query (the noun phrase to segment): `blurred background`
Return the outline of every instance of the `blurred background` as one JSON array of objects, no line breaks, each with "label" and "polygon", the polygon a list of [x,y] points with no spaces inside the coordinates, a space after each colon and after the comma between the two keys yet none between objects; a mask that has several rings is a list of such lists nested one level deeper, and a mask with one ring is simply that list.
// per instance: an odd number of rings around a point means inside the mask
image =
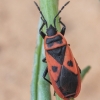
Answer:
[{"label": "blurred background", "polygon": [[[0,100],[30,100],[30,86],[32,78],[32,73],[33,57],[36,45],[36,41],[39,17],[40,15],[36,7],[33,2],[33,0],[0,0]],[[69,5],[65,7],[65,8],[60,15],[67,28],[67,30],[65,36],[69,44],[70,43],[71,44],[71,48],[76,59],[81,69],[82,69],[88,65],[91,65],[91,69],[84,79],[82,83],[82,87],[80,95],[74,100],[100,100],[100,47],[100,1],[98,0],[70,0],[71,1]],[[59,2],[59,9],[69,0],[61,0]],[[38,0],[34,0],[38,3],[39,3]]]}]

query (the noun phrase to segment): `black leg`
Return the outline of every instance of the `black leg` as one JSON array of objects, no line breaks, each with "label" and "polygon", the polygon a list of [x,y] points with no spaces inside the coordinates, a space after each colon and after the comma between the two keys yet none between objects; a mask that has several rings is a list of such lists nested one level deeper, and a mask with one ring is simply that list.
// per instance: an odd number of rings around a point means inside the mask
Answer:
[{"label": "black leg", "polygon": [[41,36],[42,36],[43,40],[45,36],[46,36],[44,32],[41,31],[41,30],[45,24],[43,22],[42,26],[41,26],[39,31]]},{"label": "black leg", "polygon": [[61,21],[61,18],[59,18],[59,23],[63,25],[61,26],[63,26],[61,30],[61,34],[64,35],[65,33],[66,28],[65,24]]},{"label": "black leg", "polygon": [[67,45],[70,46],[70,44]]},{"label": "black leg", "polygon": [[78,63],[77,63],[75,58],[74,58],[76,63],[79,69],[79,70],[81,74],[81,70],[79,66],[78,65]]},{"label": "black leg", "polygon": [[42,16],[41,19],[43,22],[43,23],[40,28],[39,30],[40,34],[44,40],[45,35],[46,36],[44,32],[41,31],[45,24],[46,24],[45,20],[43,20]]},{"label": "black leg", "polygon": [[56,92],[54,90],[54,96],[57,96],[55,94]]},{"label": "black leg", "polygon": [[43,76],[44,80],[45,80],[52,85],[52,84],[47,78],[46,80],[46,76],[48,72],[48,68],[46,68],[43,74]]},{"label": "black leg", "polygon": [[79,69],[79,70],[81,74],[81,70],[79,66],[78,65]]},{"label": "black leg", "polygon": [[46,58],[46,57],[41,60],[46,63],[47,63]]}]

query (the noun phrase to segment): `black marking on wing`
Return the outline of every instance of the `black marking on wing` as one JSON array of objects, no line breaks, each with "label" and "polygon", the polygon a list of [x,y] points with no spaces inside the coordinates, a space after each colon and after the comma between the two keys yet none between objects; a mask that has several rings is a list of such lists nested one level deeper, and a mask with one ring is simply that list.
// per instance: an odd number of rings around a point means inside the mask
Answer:
[{"label": "black marking on wing", "polygon": [[59,35],[58,35],[52,38],[47,38],[46,41],[47,46],[50,47],[52,46],[55,41],[56,43],[61,44],[62,42],[62,37]]},{"label": "black marking on wing", "polygon": [[47,38],[46,41],[47,44],[53,42],[55,42],[59,40],[62,40],[62,37],[60,35],[56,35],[58,36],[51,38]]},{"label": "black marking on wing", "polygon": [[73,67],[73,63],[70,59],[67,63],[68,66]]},{"label": "black marking on wing", "polygon": [[56,66],[52,66],[52,68],[53,72],[57,72],[58,67]]},{"label": "black marking on wing", "polygon": [[47,51],[55,60],[61,64],[63,64],[65,54],[66,48],[66,46],[61,46],[63,47],[60,47],[50,50]]},{"label": "black marking on wing", "polygon": [[46,45],[48,46],[49,47],[53,46],[53,42],[50,43]]},{"label": "black marking on wing", "polygon": [[[61,72],[58,79],[56,83],[57,83],[58,87],[62,93],[65,97],[73,97],[75,95],[78,84],[78,80],[77,75],[76,75],[67,69],[66,67],[62,66]],[[72,94],[72,95],[71,96],[71,94]]]}]

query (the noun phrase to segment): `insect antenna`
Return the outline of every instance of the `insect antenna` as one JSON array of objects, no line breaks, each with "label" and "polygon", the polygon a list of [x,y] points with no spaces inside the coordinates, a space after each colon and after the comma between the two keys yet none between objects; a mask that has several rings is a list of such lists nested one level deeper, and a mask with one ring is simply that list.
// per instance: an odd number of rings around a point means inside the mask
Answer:
[{"label": "insect antenna", "polygon": [[61,12],[67,4],[69,4],[70,1],[66,2],[65,4],[61,9],[60,11],[59,9],[59,11],[55,17],[54,20],[54,26],[56,29],[56,18]]},{"label": "insect antenna", "polygon": [[48,27],[47,22],[44,17],[40,9],[40,8],[36,2],[34,0],[34,2],[38,9],[42,17],[46,24],[47,29]]}]

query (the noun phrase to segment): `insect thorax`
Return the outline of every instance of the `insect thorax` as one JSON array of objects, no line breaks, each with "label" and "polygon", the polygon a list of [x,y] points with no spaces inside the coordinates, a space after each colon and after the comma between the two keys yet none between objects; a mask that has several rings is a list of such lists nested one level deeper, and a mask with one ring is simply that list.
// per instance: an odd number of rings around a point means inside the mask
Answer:
[{"label": "insect thorax", "polygon": [[47,36],[52,36],[56,34],[57,32],[56,28],[55,28],[51,25],[50,25],[46,32],[47,34]]}]

